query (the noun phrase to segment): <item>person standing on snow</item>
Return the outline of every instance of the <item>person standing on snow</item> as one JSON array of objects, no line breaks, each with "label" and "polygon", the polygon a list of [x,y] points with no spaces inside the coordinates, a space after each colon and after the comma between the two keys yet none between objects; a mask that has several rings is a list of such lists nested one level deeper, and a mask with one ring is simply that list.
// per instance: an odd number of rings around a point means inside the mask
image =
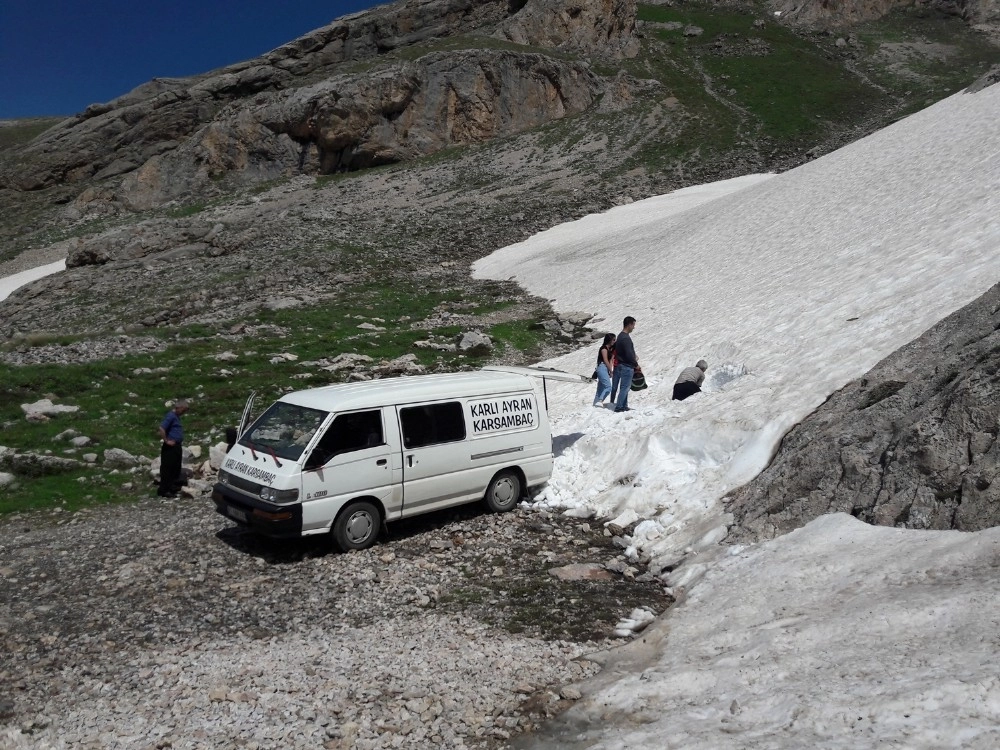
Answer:
[{"label": "person standing on snow", "polygon": [[699,360],[695,366],[683,369],[678,378],[674,386],[672,400],[683,400],[701,391],[700,387],[703,382],[708,365],[705,360]]},{"label": "person standing on snow", "polygon": [[612,363],[614,356],[614,346],[616,338],[613,333],[609,333],[604,336],[603,343],[598,353],[595,374],[598,380],[598,384],[593,405],[597,407],[603,406],[603,402],[611,391],[612,384],[611,377],[614,367]]},{"label": "person standing on snow", "polygon": [[636,371],[641,372],[630,333],[634,330],[636,322],[635,317],[628,316],[623,319],[623,331],[616,337],[615,349],[616,363],[614,380],[618,387],[618,393],[614,411],[619,412],[629,411],[628,398],[632,381]]}]

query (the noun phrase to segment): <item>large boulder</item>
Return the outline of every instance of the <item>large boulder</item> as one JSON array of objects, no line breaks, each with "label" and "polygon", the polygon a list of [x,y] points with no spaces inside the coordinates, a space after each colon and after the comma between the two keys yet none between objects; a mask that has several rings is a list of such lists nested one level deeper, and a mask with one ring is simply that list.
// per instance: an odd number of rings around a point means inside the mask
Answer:
[{"label": "large boulder", "polygon": [[821,514],[845,511],[869,523],[910,528],[977,530],[1000,524],[1000,446],[997,442],[1000,383],[1000,283],[977,300],[948,317],[915,340],[883,360],[864,377],[844,387],[785,437],[774,460],[756,479],[730,495],[727,503],[736,520],[729,538],[735,541],[773,537],[804,525]]}]

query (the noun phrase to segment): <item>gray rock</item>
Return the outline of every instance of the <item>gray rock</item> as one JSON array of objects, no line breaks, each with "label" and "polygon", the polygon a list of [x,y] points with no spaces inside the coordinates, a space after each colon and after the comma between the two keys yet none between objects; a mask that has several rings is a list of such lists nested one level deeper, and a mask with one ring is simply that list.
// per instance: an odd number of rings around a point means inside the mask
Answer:
[{"label": "gray rock", "polygon": [[470,331],[460,334],[457,340],[457,346],[459,351],[475,355],[488,354],[494,347],[491,339],[485,334],[479,331]]},{"label": "gray rock", "polygon": [[332,372],[343,369],[359,367],[374,362],[373,358],[367,355],[351,353],[343,353],[338,355],[328,362],[320,366],[320,369]]},{"label": "gray rock", "polygon": [[30,404],[22,404],[21,407],[25,414],[27,419],[34,420],[64,413],[73,413],[79,411],[79,406],[55,404],[50,399],[42,399],[38,401]]},{"label": "gray rock", "polygon": [[379,375],[383,377],[388,377],[402,375],[412,375],[426,373],[426,368],[419,364],[416,355],[412,354],[407,354],[386,362],[381,363],[376,369]]},{"label": "gray rock", "polygon": [[826,512],[847,512],[869,523],[910,528],[977,530],[1000,524],[1000,452],[997,442],[1000,397],[1000,283],[977,300],[941,321],[914,341],[887,357],[859,380],[844,387],[784,437],[776,459],[756,479],[727,498],[727,505],[736,520],[729,537],[733,541],[773,537],[798,527]]},{"label": "gray rock", "polygon": [[133,455],[123,449],[115,448],[109,448],[104,450],[103,455],[103,463],[108,468],[127,469],[147,463],[147,459]]},{"label": "gray rock", "polygon": [[601,564],[595,563],[577,563],[550,569],[549,574],[561,580],[568,581],[576,581],[587,580],[591,581],[606,580],[610,580],[614,577]]},{"label": "gray rock", "polygon": [[80,467],[81,463],[74,459],[30,453],[22,453],[5,452],[0,455],[0,467],[9,469],[17,475],[30,476],[39,476],[63,473]]},{"label": "gray rock", "polygon": [[636,17],[636,0],[612,0],[608,2],[585,0],[573,3],[569,13],[565,0],[529,0],[522,9],[503,22],[496,33],[497,37],[523,45],[560,49],[568,49],[617,57],[634,57],[638,51],[638,41],[635,37]]}]

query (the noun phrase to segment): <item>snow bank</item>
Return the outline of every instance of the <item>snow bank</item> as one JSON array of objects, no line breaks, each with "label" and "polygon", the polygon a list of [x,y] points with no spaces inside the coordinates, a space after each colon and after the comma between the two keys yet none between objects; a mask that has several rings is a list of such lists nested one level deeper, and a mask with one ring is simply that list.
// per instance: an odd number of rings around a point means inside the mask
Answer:
[{"label": "snow bank", "polygon": [[995,664],[1000,638],[1000,528],[974,533],[906,530],[872,527],[843,514],[824,516],[782,538],[745,548],[728,548],[726,557],[710,568],[698,586],[644,637],[655,644],[655,655],[639,640],[608,660],[601,680],[611,683],[592,691],[532,746],[599,749],[670,748],[717,750],[728,748],[852,748],[888,745],[912,748],[994,748],[1000,746],[1000,683]]},{"label": "snow bank", "polygon": [[0,302],[8,298],[15,290],[29,283],[66,269],[65,260],[61,260],[0,278]]},{"label": "snow bank", "polygon": [[[837,389],[953,311],[981,294],[1000,278],[1000,85],[972,94],[958,94],[861,141],[787,173],[750,177],[679,191],[562,225],[482,259],[473,267],[476,277],[514,278],[532,293],[551,298],[557,310],[590,310],[598,316],[598,330],[618,332],[625,314],[638,318],[633,339],[650,388],[629,397],[633,410],[625,415],[591,407],[593,393],[578,386],[550,384],[550,404],[554,433],[567,438],[542,503],[580,515],[615,516],[629,509],[659,525],[641,544],[658,558],[671,561],[688,549],[714,545],[728,520],[719,501],[726,492],[748,481],[767,465],[782,436]],[[704,393],[680,403],[669,400],[678,371],[701,358],[710,362]],[[544,364],[589,375],[598,346]]]}]

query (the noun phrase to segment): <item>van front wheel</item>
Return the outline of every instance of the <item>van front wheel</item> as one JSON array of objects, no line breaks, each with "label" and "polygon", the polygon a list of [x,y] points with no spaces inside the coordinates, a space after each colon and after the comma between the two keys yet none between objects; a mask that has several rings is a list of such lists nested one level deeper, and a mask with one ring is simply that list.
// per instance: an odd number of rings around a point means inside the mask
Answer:
[{"label": "van front wheel", "polygon": [[337,546],[344,552],[365,549],[372,546],[377,539],[381,521],[379,510],[372,503],[365,501],[359,501],[346,506],[336,519],[332,531],[333,538]]},{"label": "van front wheel", "polygon": [[500,471],[491,481],[485,495],[485,502],[492,511],[499,512],[504,512],[512,510],[520,500],[522,491],[520,478],[517,473],[511,470]]}]

